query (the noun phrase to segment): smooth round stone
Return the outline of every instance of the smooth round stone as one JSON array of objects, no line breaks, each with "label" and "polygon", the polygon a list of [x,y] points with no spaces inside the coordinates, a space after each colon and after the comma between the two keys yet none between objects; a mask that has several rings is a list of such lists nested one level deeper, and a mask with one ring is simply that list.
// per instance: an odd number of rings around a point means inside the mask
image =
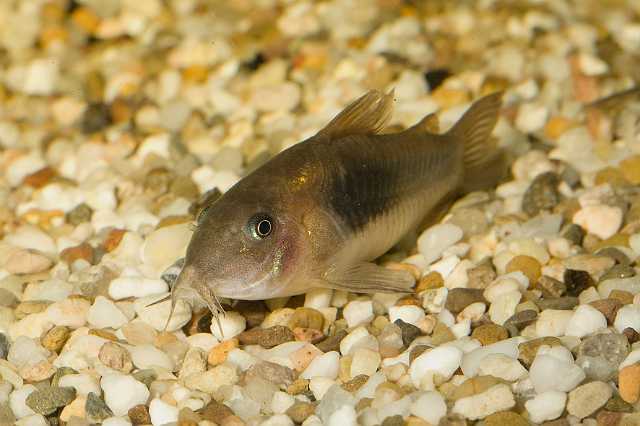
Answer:
[{"label": "smooth round stone", "polygon": [[439,392],[431,391],[422,394],[414,401],[410,408],[411,414],[416,416],[431,424],[435,425],[439,424],[441,418],[445,416],[447,411],[447,407],[443,397]]},{"label": "smooth round stone", "polygon": [[167,292],[168,288],[166,282],[161,279],[153,279],[136,276],[122,276],[111,281],[109,285],[109,296],[114,300],[119,300],[132,297],[141,298]]},{"label": "smooth round stone", "polygon": [[445,250],[453,245],[462,239],[463,235],[462,229],[455,225],[450,223],[440,224],[430,227],[419,236],[417,242],[419,251],[425,258],[427,264],[430,264],[437,260]]},{"label": "smooth round stone", "polygon": [[412,362],[408,372],[414,385],[419,388],[423,381],[430,374],[438,374],[444,378],[449,378],[460,366],[462,359],[462,351],[454,346],[440,346],[424,353],[419,356]]},{"label": "smooth round stone", "polygon": [[13,413],[18,419],[31,415],[36,413],[26,404],[26,400],[29,395],[37,390],[35,386],[31,384],[27,384],[18,389],[14,390],[9,397],[9,405]]},{"label": "smooth round stone", "polygon": [[243,332],[246,328],[246,320],[240,313],[231,311],[232,312],[227,312],[219,317],[219,323],[214,319],[211,324],[210,330],[214,336],[221,341],[232,338]]},{"label": "smooth round stone", "polygon": [[483,392],[467,397],[462,398],[455,401],[452,412],[459,414],[469,419],[474,420],[480,419],[488,416],[494,413],[510,409],[515,405],[515,399],[508,385],[502,384],[497,384]]},{"label": "smooth round stone", "polygon": [[536,423],[541,423],[545,421],[556,419],[561,416],[564,411],[567,398],[566,392],[554,391],[553,390],[539,393],[533,398],[525,402],[525,407],[531,420]]},{"label": "smooth round stone", "polygon": [[355,300],[348,303],[343,310],[343,316],[350,328],[369,323],[374,317],[372,300]]},{"label": "smooth round stone", "polygon": [[90,325],[97,328],[111,328],[115,329],[119,328],[128,322],[128,319],[124,313],[111,301],[103,296],[98,296],[89,310],[87,319]]},{"label": "smooth round stone", "polygon": [[605,382],[613,379],[617,374],[619,366],[629,353],[630,348],[626,337],[620,334],[609,333],[602,333],[584,339],[577,349],[577,353],[576,364],[584,369],[588,379],[603,381]]},{"label": "smooth round stone", "polygon": [[176,300],[173,311],[171,309],[171,300],[167,300],[163,302],[153,305],[151,304],[166,297],[166,294],[145,297],[138,299],[134,302],[134,308],[136,313],[140,319],[158,331],[175,331],[181,328],[188,323],[191,318],[191,306],[187,301],[180,299]]},{"label": "smooth round stone", "polygon": [[151,399],[149,406],[149,414],[154,425],[162,425],[178,421],[179,408],[175,406],[169,404],[158,398]]},{"label": "smooth round stone", "polygon": [[569,336],[573,336],[581,338],[607,328],[607,321],[605,316],[599,311],[591,305],[580,305],[575,310],[566,328],[565,335]]},{"label": "smooth round stone", "polygon": [[146,386],[129,375],[117,374],[109,374],[102,377],[101,382],[101,387],[104,393],[104,399],[106,403],[116,416],[121,416],[126,415],[129,409],[140,404],[146,404],[149,397],[150,393]]},{"label": "smooth round stone", "polygon": [[332,351],[315,357],[300,375],[301,378],[306,379],[311,379],[317,377],[325,377],[334,380],[337,378],[339,370],[339,362],[340,358],[339,353],[335,351]]},{"label": "smooth round stone", "polygon": [[606,383],[598,381],[594,381],[580,386],[570,392],[566,410],[572,415],[580,419],[584,418],[589,416],[605,405],[608,400],[612,397],[613,393],[611,386]]},{"label": "smooth round stone", "polygon": [[175,367],[171,358],[164,352],[152,345],[142,345],[138,346],[131,346],[129,349],[133,363],[138,369],[146,369],[154,367],[159,367],[169,371],[173,371]]},{"label": "smooth round stone", "polygon": [[188,244],[192,234],[189,223],[184,223],[180,224],[167,226],[157,229],[147,236],[142,248],[142,258],[144,263],[153,267],[155,271],[162,272],[171,266],[176,260],[184,256]]},{"label": "smooth round stone", "polygon": [[635,305],[626,305],[620,308],[617,313],[614,323],[614,326],[617,331],[620,332],[627,328],[632,328],[635,330],[640,330],[640,306],[633,304]]},{"label": "smooth round stone", "polygon": [[588,231],[587,232],[595,235],[602,239],[607,239],[614,235],[619,229],[622,223],[623,217],[623,212],[619,207],[615,207],[603,205],[590,205],[584,207],[573,216],[573,222]]}]

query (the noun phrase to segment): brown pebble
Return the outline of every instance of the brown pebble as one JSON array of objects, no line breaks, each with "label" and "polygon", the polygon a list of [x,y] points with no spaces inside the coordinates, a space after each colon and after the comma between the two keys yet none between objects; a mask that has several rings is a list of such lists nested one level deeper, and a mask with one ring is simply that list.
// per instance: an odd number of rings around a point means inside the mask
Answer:
[{"label": "brown pebble", "polygon": [[448,326],[443,323],[438,321],[435,326],[431,336],[433,345],[438,346],[444,343],[451,342],[449,341],[457,340],[455,336],[451,331]]},{"label": "brown pebble", "polygon": [[474,329],[471,335],[472,338],[479,340],[482,345],[486,346],[508,338],[509,334],[505,328],[499,325],[495,324],[484,324]]},{"label": "brown pebble", "polygon": [[487,288],[490,283],[496,278],[496,273],[495,271],[489,262],[484,262],[475,267],[470,269],[467,271],[468,279],[468,287],[470,288],[483,289]]},{"label": "brown pebble", "polygon": [[529,422],[524,418],[520,415],[514,412],[510,411],[504,411],[500,412],[494,413],[488,416],[484,420],[484,426],[528,426]]},{"label": "brown pebble", "polygon": [[440,273],[436,272],[437,271],[432,271],[427,274],[419,280],[415,288],[415,293],[418,294],[424,291],[437,288],[444,286],[444,280]]},{"label": "brown pebble", "polygon": [[142,425],[151,424],[151,420],[149,412],[147,407],[143,404],[139,404],[129,409],[127,414],[131,421],[135,425]]},{"label": "brown pebble", "polygon": [[294,422],[299,424],[303,423],[306,419],[315,413],[315,406],[310,403],[302,401],[296,401],[292,406],[288,408],[285,414],[291,418]]},{"label": "brown pebble", "polygon": [[120,243],[123,237],[127,230],[117,229],[113,229],[108,233],[106,238],[103,244],[103,246],[106,252],[110,252],[116,249]]},{"label": "brown pebble", "polygon": [[592,306],[602,313],[606,318],[608,323],[611,325],[614,323],[618,310],[623,306],[621,302],[617,299],[607,298],[609,299],[603,299],[590,302],[591,307]]},{"label": "brown pebble", "polygon": [[82,243],[82,244],[64,249],[60,254],[60,259],[69,264],[71,264],[77,260],[81,259],[86,261],[91,264],[93,263],[94,259],[94,252],[93,248],[90,244],[86,243]]},{"label": "brown pebble", "polygon": [[633,303],[634,295],[631,293],[627,291],[616,289],[615,289],[610,292],[609,297],[609,298],[619,300],[622,304],[623,305],[631,304]]},{"label": "brown pebble", "polygon": [[41,188],[49,183],[57,174],[55,170],[50,167],[45,167],[37,171],[26,176],[23,180],[22,184],[36,188]]},{"label": "brown pebble", "polygon": [[625,179],[635,185],[640,184],[640,155],[633,155],[628,157],[620,162],[620,169]]},{"label": "brown pebble", "polygon": [[615,426],[619,425],[621,420],[623,416],[623,413],[617,412],[605,411],[601,411],[596,415],[597,426]]},{"label": "brown pebble", "polygon": [[541,290],[544,297],[559,297],[565,294],[567,289],[566,285],[562,282],[551,277],[544,275],[539,278],[539,279],[535,287]]},{"label": "brown pebble", "polygon": [[204,407],[200,413],[203,419],[219,424],[221,424],[224,419],[230,416],[234,415],[233,411],[225,405],[214,400],[213,400]]},{"label": "brown pebble", "polygon": [[455,389],[451,396],[453,401],[475,395],[483,392],[495,385],[501,383],[500,379],[490,376],[477,376],[467,380]]},{"label": "brown pebble", "polygon": [[239,312],[246,320],[248,330],[249,329],[260,326],[265,318],[268,311],[266,306],[263,301],[238,301],[236,305],[234,305],[234,311]]},{"label": "brown pebble", "polygon": [[261,328],[256,328],[242,332],[237,337],[239,342],[244,345],[254,345],[256,344],[268,349],[276,346],[280,344],[295,340],[295,336],[289,328],[284,326],[277,325],[265,329]]},{"label": "brown pebble", "polygon": [[640,363],[636,363],[628,366],[619,371],[618,381],[619,385],[619,393],[621,398],[626,402],[634,405],[640,397]]},{"label": "brown pebble", "polygon": [[535,284],[541,276],[541,266],[537,259],[530,256],[524,255],[518,255],[511,259],[506,266],[506,272],[508,273],[518,271],[522,272],[529,280],[530,284]]},{"label": "brown pebble", "polygon": [[373,400],[372,398],[363,398],[358,401],[358,402],[355,407],[355,409],[357,413],[365,409],[370,407]]},{"label": "brown pebble", "polygon": [[99,360],[106,366],[124,373],[129,373],[133,368],[131,356],[128,350],[122,346],[114,342],[106,342],[101,346],[98,356]]},{"label": "brown pebble", "polygon": [[369,378],[369,376],[362,374],[361,374],[342,384],[343,389],[344,389],[349,392],[355,392],[361,388],[367,381]]},{"label": "brown pebble", "polygon": [[59,353],[68,339],[70,334],[70,329],[65,326],[55,326],[50,330],[42,337],[41,342],[42,346],[50,351],[54,352]]},{"label": "brown pebble", "polygon": [[629,344],[632,344],[636,342],[640,339],[640,334],[634,329],[630,327],[628,327],[623,330],[623,334],[627,337]]},{"label": "brown pebble", "polygon": [[445,306],[449,311],[455,314],[460,312],[470,304],[478,302],[485,302],[483,295],[483,290],[470,288],[454,288],[449,290]]},{"label": "brown pebble", "polygon": [[567,288],[567,294],[570,296],[579,296],[580,293],[590,287],[596,285],[593,279],[587,271],[581,270],[566,269],[564,273],[564,282]]},{"label": "brown pebble", "polygon": [[348,334],[346,330],[339,330],[333,335],[328,337],[320,342],[316,344],[316,347],[323,352],[338,351],[340,346],[340,343]]}]

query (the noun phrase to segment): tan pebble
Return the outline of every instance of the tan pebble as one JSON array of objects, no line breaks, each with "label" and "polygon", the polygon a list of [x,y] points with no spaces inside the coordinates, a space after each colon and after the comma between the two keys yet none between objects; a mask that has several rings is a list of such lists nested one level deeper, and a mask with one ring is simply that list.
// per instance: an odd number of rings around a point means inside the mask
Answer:
[{"label": "tan pebble", "polygon": [[396,306],[406,306],[410,305],[417,306],[422,306],[421,302],[418,299],[411,295],[403,297],[396,302]]},{"label": "tan pebble", "polygon": [[286,414],[288,416],[297,424],[301,424],[309,417],[315,413],[315,405],[307,402],[301,401],[296,401],[292,406],[287,409]]},{"label": "tan pebble", "polygon": [[560,116],[554,116],[549,119],[545,125],[544,131],[545,136],[552,140],[555,140],[561,136],[562,134],[576,125],[573,121],[567,118]]},{"label": "tan pebble", "polygon": [[226,417],[220,424],[220,426],[244,426],[245,422],[239,417],[235,415],[233,415]]},{"label": "tan pebble", "polygon": [[128,350],[119,344],[112,342],[106,342],[100,349],[98,357],[101,362],[106,366],[113,369],[126,373],[130,372],[133,368],[131,356]]},{"label": "tan pebble", "polygon": [[303,371],[315,357],[323,353],[315,346],[311,344],[306,344],[306,345],[290,354],[289,358],[291,361],[293,368],[297,371]]},{"label": "tan pebble", "polygon": [[467,103],[469,100],[469,96],[467,92],[463,90],[455,89],[450,89],[444,86],[439,86],[431,95],[433,100],[443,109],[447,109],[455,106]]},{"label": "tan pebble", "polygon": [[347,355],[340,358],[339,365],[339,379],[344,382],[348,382],[351,378],[351,367],[353,359],[353,355]]},{"label": "tan pebble", "polygon": [[485,289],[492,282],[493,282],[496,276],[496,273],[490,264],[486,263],[481,264],[468,270],[467,273],[469,281],[468,282],[468,288]]},{"label": "tan pebble", "polygon": [[223,404],[214,400],[213,400],[201,410],[201,415],[204,420],[210,421],[219,424],[227,417],[232,416],[233,412],[230,408]]},{"label": "tan pebble", "polygon": [[230,339],[222,342],[210,350],[207,359],[208,364],[215,366],[221,364],[226,361],[229,352],[238,347],[239,343],[237,339]]},{"label": "tan pebble", "polygon": [[158,332],[154,328],[147,324],[142,322],[135,322],[124,325],[121,329],[122,333],[129,344],[135,345],[152,344]]},{"label": "tan pebble", "polygon": [[405,426],[432,426],[431,424],[424,420],[418,417],[413,416],[409,416],[405,421]]},{"label": "tan pebble", "polygon": [[619,392],[622,399],[626,402],[634,404],[640,399],[640,363],[637,363],[623,368],[619,373],[618,381],[619,385]]},{"label": "tan pebble", "polygon": [[474,329],[471,335],[471,337],[476,339],[480,341],[483,346],[486,346],[508,338],[509,334],[507,330],[503,327],[499,325],[495,324],[484,324]]},{"label": "tan pebble", "polygon": [[434,329],[432,333],[432,343],[436,346],[455,340],[456,338],[449,328],[444,324],[440,322],[437,322]]},{"label": "tan pebble", "polygon": [[86,418],[85,406],[86,406],[86,396],[78,396],[69,404],[63,408],[60,414],[59,419],[64,422],[68,422],[73,417],[77,417],[82,419]]},{"label": "tan pebble", "polygon": [[93,263],[94,257],[94,251],[91,245],[87,243],[83,243],[77,246],[64,249],[60,254],[60,259],[69,264],[71,264],[77,260],[80,259],[87,261],[89,263]]},{"label": "tan pebble", "polygon": [[467,380],[457,387],[451,396],[452,401],[478,394],[483,392],[495,385],[501,383],[500,380],[492,376],[477,376]]},{"label": "tan pebble", "polygon": [[90,329],[88,334],[97,336],[111,341],[116,342],[119,340],[117,336],[111,332],[107,331],[103,329]]},{"label": "tan pebble", "polygon": [[351,393],[355,392],[361,388],[365,384],[369,378],[369,376],[362,374],[356,376],[342,384],[342,388]]},{"label": "tan pebble", "polygon": [[42,312],[51,304],[51,302],[31,301],[25,301],[17,305],[14,311],[14,316],[19,320],[29,315]]},{"label": "tan pebble", "polygon": [[70,335],[70,329],[65,326],[55,326],[50,330],[42,337],[41,342],[42,346],[50,351],[58,353],[60,352]]},{"label": "tan pebble", "polygon": [[506,267],[506,272],[508,273],[516,271],[521,271],[528,278],[530,283],[533,284],[537,282],[541,275],[541,266],[537,259],[530,256],[524,255],[518,255],[513,258],[509,262]]},{"label": "tan pebble", "polygon": [[179,340],[178,339],[173,333],[167,332],[160,332],[155,336],[153,344],[158,348],[161,348],[171,344],[175,343]]},{"label": "tan pebble", "polygon": [[518,414],[514,412],[510,411],[504,411],[500,412],[494,413],[488,416],[484,420],[484,426],[529,426],[529,422],[525,418]]},{"label": "tan pebble", "polygon": [[34,364],[28,364],[21,368],[19,372],[20,376],[25,380],[31,382],[39,382],[48,379],[54,375],[57,369],[47,360],[43,360]]},{"label": "tan pebble", "polygon": [[323,330],[324,321],[324,317],[322,313],[315,309],[306,307],[302,307],[296,309],[291,317],[288,322],[288,327],[292,330],[299,327],[312,329],[319,330]]},{"label": "tan pebble", "polygon": [[608,238],[598,242],[593,248],[593,252],[597,252],[601,249],[605,248],[618,246],[627,247],[629,246],[629,235],[621,233],[617,233],[612,236]]},{"label": "tan pebble", "polygon": [[426,290],[439,288],[444,286],[444,280],[441,275],[441,274],[435,271],[430,272],[420,279],[415,289],[415,293],[418,294]]},{"label": "tan pebble", "polygon": [[620,163],[620,168],[623,175],[628,181],[635,185],[640,184],[640,155],[634,155],[627,158]]},{"label": "tan pebble", "polygon": [[597,416],[596,415],[597,426],[618,426],[621,422],[622,418],[624,414],[619,412],[605,411],[604,410],[599,412]]},{"label": "tan pebble", "polygon": [[546,336],[548,337],[543,337],[534,339],[526,342],[521,343],[518,347],[519,351],[518,359],[526,366],[530,366],[534,359],[540,347],[541,346],[545,345],[553,347],[554,346],[562,346],[561,340],[556,337]]},{"label": "tan pebble", "polygon": [[630,292],[618,289],[615,289],[610,292],[609,297],[610,299],[614,299],[619,301],[624,305],[631,304],[633,303],[634,295]]},{"label": "tan pebble", "polygon": [[288,386],[286,390],[288,394],[293,395],[298,395],[303,393],[309,390],[309,382],[311,382],[307,379],[297,379],[292,383]]},{"label": "tan pebble", "polygon": [[606,184],[616,187],[624,186],[628,186],[630,182],[626,179],[624,175],[620,169],[612,167],[607,167],[600,170],[596,173],[595,180],[594,182],[596,186]]},{"label": "tan pebble", "polygon": [[366,398],[366,397],[359,400],[355,407],[356,412],[359,412],[365,409],[370,407],[374,399],[370,398]]},{"label": "tan pebble", "polygon": [[387,269],[396,270],[404,270],[408,272],[413,276],[415,280],[419,280],[422,274],[419,268],[414,265],[406,263],[396,262],[389,262],[384,264]]},{"label": "tan pebble", "polygon": [[52,261],[47,257],[40,253],[34,250],[22,249],[16,249],[8,257],[4,266],[5,269],[11,274],[32,274],[42,272],[49,269],[52,265]]}]

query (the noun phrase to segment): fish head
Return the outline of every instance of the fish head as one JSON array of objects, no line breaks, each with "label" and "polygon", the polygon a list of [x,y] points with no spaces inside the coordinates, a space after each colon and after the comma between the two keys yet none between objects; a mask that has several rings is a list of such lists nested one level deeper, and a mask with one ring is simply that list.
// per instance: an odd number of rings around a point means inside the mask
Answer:
[{"label": "fish head", "polygon": [[296,214],[296,208],[275,195],[232,188],[229,192],[203,210],[198,216],[197,225],[187,250],[184,266],[174,287],[178,289],[191,289],[212,307],[219,297],[247,300],[267,299],[284,295],[290,282],[304,270],[305,243],[304,231]]}]

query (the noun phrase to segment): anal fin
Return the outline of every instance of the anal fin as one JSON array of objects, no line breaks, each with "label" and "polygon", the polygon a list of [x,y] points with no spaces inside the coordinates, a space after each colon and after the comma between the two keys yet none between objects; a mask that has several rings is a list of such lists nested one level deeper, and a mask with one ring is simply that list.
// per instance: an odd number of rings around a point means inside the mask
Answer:
[{"label": "anal fin", "polygon": [[415,278],[408,271],[400,270],[393,270],[368,262],[362,262],[339,271],[333,271],[325,275],[323,286],[326,287],[341,290],[360,293],[412,293],[415,282]]}]

